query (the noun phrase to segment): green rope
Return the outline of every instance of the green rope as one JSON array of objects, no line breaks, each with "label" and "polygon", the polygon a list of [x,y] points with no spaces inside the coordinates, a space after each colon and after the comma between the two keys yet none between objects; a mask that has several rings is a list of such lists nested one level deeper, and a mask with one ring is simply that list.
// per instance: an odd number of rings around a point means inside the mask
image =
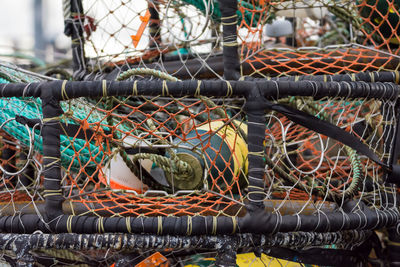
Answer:
[{"label": "green rope", "polygon": [[189,177],[193,175],[193,170],[191,166],[186,162],[181,160],[178,160],[176,156],[174,157],[166,157],[161,155],[148,153],[138,153],[133,156],[131,160],[134,162],[144,159],[148,159],[150,160],[165,171],[166,173],[170,173],[174,174],[174,178],[178,180],[181,180],[183,176],[185,177]]},{"label": "green rope", "polygon": [[[349,186],[340,194],[336,192],[328,190],[325,184],[321,186],[325,189],[320,189],[310,186],[298,182],[298,179],[284,170],[273,162],[267,157],[265,157],[266,162],[269,167],[277,172],[283,178],[296,185],[300,189],[304,190],[308,192],[315,189],[318,194],[324,195],[327,193],[334,199],[339,199],[343,196],[347,198],[354,196],[358,191],[361,185],[362,181],[362,171],[361,162],[355,150],[347,146],[344,146],[344,150],[349,157],[350,163],[352,167],[353,173],[352,180]],[[298,108],[301,104],[302,110],[308,113],[319,117],[324,120],[329,121],[330,116],[317,105],[314,101],[305,99],[299,99],[298,98],[296,102],[294,96],[289,99],[281,99],[280,102],[288,102]]]},{"label": "green rope", "polygon": [[[79,171],[83,164],[86,168],[95,170],[97,163],[102,161],[103,154],[100,150],[100,146],[90,143],[88,148],[85,140],[77,139],[73,139],[62,132],[60,137],[61,147],[61,165],[65,168],[74,171]],[[17,115],[21,115],[29,119],[43,119],[42,114],[42,104],[40,99],[28,97],[22,98],[10,97],[12,98],[0,98],[0,124],[10,119],[14,119]],[[60,103],[63,110],[66,114],[69,114],[70,107],[74,106],[74,118],[63,116],[61,121],[65,123],[76,123],[77,119],[82,120],[87,118],[90,113],[89,122],[100,122],[103,116],[97,112],[93,112],[93,106],[85,102],[81,103],[72,99],[69,103],[63,102]],[[41,79],[4,67],[0,67],[0,83],[21,82],[39,82]],[[24,146],[31,146],[30,141],[25,126],[13,120],[4,125],[3,130],[16,139]],[[34,149],[42,154],[43,150],[42,143],[42,138],[38,129],[34,134]],[[93,160],[91,155],[96,155],[96,158]],[[75,151],[80,151],[77,157]]]},{"label": "green rope", "polygon": [[162,72],[154,69],[144,68],[134,68],[136,69],[132,69],[122,72],[116,80],[119,81],[126,80],[132,76],[139,75],[147,75],[156,77],[164,80],[173,81],[178,81],[178,79],[167,73]]}]

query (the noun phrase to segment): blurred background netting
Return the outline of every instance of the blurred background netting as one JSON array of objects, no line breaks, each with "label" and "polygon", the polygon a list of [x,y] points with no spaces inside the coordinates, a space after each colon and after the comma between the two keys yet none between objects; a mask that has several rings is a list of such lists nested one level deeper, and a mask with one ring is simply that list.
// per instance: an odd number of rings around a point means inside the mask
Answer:
[{"label": "blurred background netting", "polygon": [[[397,1],[384,0],[356,1],[238,1],[237,24],[242,75],[261,77],[273,76],[351,73],[368,71],[397,70],[398,62],[398,38],[399,10]],[[222,27],[220,7],[218,1],[189,0],[185,1],[98,1],[84,0],[77,13],[70,16],[75,26],[81,31],[78,37],[73,38],[75,43],[85,48],[79,54],[86,73],[92,73],[91,79],[102,77],[115,78],[119,72],[132,68],[144,67],[160,70],[181,79],[222,78],[223,65],[222,60]],[[70,21],[67,13],[66,21]]]}]

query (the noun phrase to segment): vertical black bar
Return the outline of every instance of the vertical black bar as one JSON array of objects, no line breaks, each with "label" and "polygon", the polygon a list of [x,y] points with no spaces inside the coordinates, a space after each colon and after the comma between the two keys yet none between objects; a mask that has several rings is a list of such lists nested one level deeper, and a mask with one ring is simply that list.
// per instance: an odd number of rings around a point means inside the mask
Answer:
[{"label": "vertical black bar", "polygon": [[47,219],[51,220],[63,214],[62,207],[63,199],[61,185],[61,167],[60,160],[61,162],[60,143],[60,133],[61,133],[59,121],[61,114],[63,113],[58,100],[54,99],[52,95],[52,90],[42,90],[41,100],[42,98],[43,124],[41,133],[43,140],[43,161],[44,189],[45,204]]},{"label": "vertical black bar", "polygon": [[249,165],[248,178],[249,182],[248,189],[248,199],[251,205],[259,208],[263,208],[265,195],[264,188],[264,170],[265,166],[264,157],[264,147],[263,143],[265,139],[266,124],[265,111],[265,103],[261,94],[254,89],[253,92],[246,102],[245,108],[248,119],[248,159]]},{"label": "vertical black bar", "polygon": [[85,40],[84,39],[84,23],[85,19],[83,11],[83,8],[81,0],[71,0],[71,21],[72,21],[70,30],[71,38],[71,42],[73,66],[73,76],[75,80],[82,80],[86,73],[86,61],[84,47]]},{"label": "vertical black bar", "polygon": [[160,20],[158,10],[158,3],[154,1],[155,2],[149,2],[148,4],[148,8],[150,13],[149,30],[150,35],[149,46],[151,48],[156,48],[160,46],[161,42],[161,35]]},{"label": "vertical black bar", "polygon": [[237,37],[237,24],[238,18],[237,13],[237,0],[218,0],[221,13],[221,22],[223,26],[223,52],[224,74],[224,78],[227,80],[238,80],[240,77],[240,64],[238,48]]}]

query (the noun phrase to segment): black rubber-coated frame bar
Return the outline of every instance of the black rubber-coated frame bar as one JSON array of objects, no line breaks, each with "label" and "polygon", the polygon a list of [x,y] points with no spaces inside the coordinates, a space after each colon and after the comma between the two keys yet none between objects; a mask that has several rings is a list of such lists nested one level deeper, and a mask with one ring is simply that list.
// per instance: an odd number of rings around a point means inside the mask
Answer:
[{"label": "black rubber-coated frame bar", "polygon": [[85,19],[83,10],[82,1],[80,0],[71,0],[71,17],[72,22],[70,27],[72,56],[73,68],[73,77],[77,80],[81,80],[85,76],[86,72],[86,62],[84,46],[85,41],[84,36],[84,21]]},{"label": "black rubber-coated frame bar", "polygon": [[251,204],[260,209],[264,209],[264,200],[266,196],[264,189],[264,174],[265,170],[264,153],[264,145],[266,126],[265,109],[263,104],[265,99],[258,90],[252,90],[245,104],[245,109],[248,119],[247,126],[248,124],[248,134],[247,138],[248,148],[248,160],[249,164],[248,171],[248,181],[249,181],[247,197]]},{"label": "black rubber-coated frame bar", "polygon": [[44,192],[47,221],[59,216],[63,215],[62,208],[62,204],[64,199],[62,195],[61,182],[61,165],[60,161],[61,157],[60,146],[60,136],[61,132],[59,123],[60,117],[63,113],[59,101],[53,98],[52,92],[44,90],[41,93],[43,121],[41,134],[43,139],[43,158]]},{"label": "black rubber-coated frame bar", "polygon": [[238,6],[237,0],[218,0],[219,5],[221,8],[221,22],[223,30],[223,60],[224,78],[228,80],[238,80],[240,77],[240,63],[238,46],[237,39],[237,24],[238,18],[237,14]]},{"label": "black rubber-coated frame bar", "polygon": [[316,215],[282,216],[261,211],[255,212],[248,212],[245,217],[226,217],[222,216],[216,217],[209,216],[155,217],[98,217],[63,215],[46,222],[36,214],[25,214],[17,216],[0,216],[0,232],[25,233],[32,233],[38,230],[47,233],[51,232],[62,233],[68,232],[73,233],[145,233],[165,235],[201,235],[232,234],[236,232],[261,234],[280,233],[297,231],[316,232],[331,232],[356,229],[370,230],[393,226],[398,222],[400,217],[396,207],[388,208],[384,210],[371,210],[366,207],[352,212],[358,203],[351,201],[345,203],[342,211],[327,213],[320,213]]},{"label": "black rubber-coated frame bar", "polygon": [[158,48],[162,42],[161,38],[161,34],[160,19],[158,11],[159,7],[158,3],[155,1],[149,1],[148,4],[148,9],[150,14],[149,27],[149,36],[150,34],[149,43],[149,47],[152,48]]},{"label": "black rubber-coated frame bar", "polygon": [[[400,83],[400,71],[383,71],[381,72],[363,72],[348,74],[324,75],[306,75],[292,76],[270,77],[266,80],[285,81],[306,81],[304,80],[313,81],[317,81],[330,82],[334,81],[338,82],[343,81],[356,81],[373,82],[371,83],[378,82],[392,82],[398,84]],[[262,81],[267,79],[265,78],[261,78],[245,77],[245,80],[250,81]]]},{"label": "black rubber-coated frame bar", "polygon": [[94,81],[66,82],[64,92],[62,92],[62,87],[63,81],[57,81],[27,84],[23,83],[5,84],[0,84],[0,97],[40,97],[42,91],[50,90],[54,99],[59,100],[66,100],[81,97],[124,96],[134,95],[153,96],[169,96],[176,97],[200,95],[214,97],[236,96],[241,97],[248,97],[251,91],[255,89],[260,91],[259,94],[267,99],[277,99],[292,96],[312,96],[316,99],[324,97],[335,97],[358,98],[386,100],[396,100],[400,91],[398,85],[391,83],[384,83],[346,82],[348,81],[338,82],[300,81],[296,82],[290,81],[237,81],[205,80],[202,81],[192,80],[173,82],[155,81],[139,80],[141,81],[126,81],[122,82],[112,81]]}]

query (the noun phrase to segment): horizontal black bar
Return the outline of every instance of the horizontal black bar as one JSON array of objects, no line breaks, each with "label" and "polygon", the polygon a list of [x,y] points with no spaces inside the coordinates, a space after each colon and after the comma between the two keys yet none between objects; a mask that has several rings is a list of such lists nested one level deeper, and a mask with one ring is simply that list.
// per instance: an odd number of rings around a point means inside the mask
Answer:
[{"label": "horizontal black bar", "polygon": [[332,232],[346,230],[361,229],[370,230],[393,226],[400,220],[399,212],[395,207],[382,210],[371,210],[361,203],[357,205],[362,208],[349,212],[358,204],[353,200],[343,205],[343,212],[319,213],[315,215],[300,215],[296,216],[267,213],[260,210],[249,212],[243,217],[228,217],[222,216],[216,217],[208,216],[156,217],[131,217],[127,219],[123,217],[98,217],[63,215],[56,218],[47,224],[34,214],[26,214],[18,216],[0,216],[0,232],[31,233],[37,230],[48,232],[99,233],[103,232],[124,233],[154,233],[165,235],[171,234],[178,235],[202,235],[231,234],[235,232],[245,233],[268,234],[279,232],[303,231],[310,232]]},{"label": "horizontal black bar", "polygon": [[[72,123],[68,123],[68,124],[60,122],[61,130],[62,128],[62,133],[72,138],[75,138],[85,140],[91,140],[96,133],[93,129],[89,128],[84,130],[81,125],[74,124]],[[42,125],[42,120],[40,119],[30,119],[20,115],[16,115],[15,117],[17,122],[26,125],[31,128],[35,126],[37,124]],[[105,135],[107,135],[111,134],[111,130],[103,130]]]},{"label": "horizontal black bar", "polygon": [[132,95],[143,96],[159,96],[159,95],[176,97],[201,95],[213,97],[236,96],[248,96],[251,90],[257,89],[259,93],[269,99],[277,99],[289,96],[312,96],[317,98],[328,97],[366,98],[373,99],[392,100],[397,98],[399,91],[399,86],[393,83],[372,83],[348,81],[334,82],[312,81],[272,81],[266,80],[248,81],[238,81],[204,80],[202,81],[192,80],[172,82],[158,81],[145,81],[147,80],[117,82],[118,81],[96,81],[66,82],[63,90],[63,81],[55,81],[39,83],[25,84],[21,83],[9,84],[0,84],[0,97],[17,97],[28,96],[38,97],[42,94],[51,92],[54,99],[65,100],[81,97],[124,96]]},{"label": "horizontal black bar", "polygon": [[267,80],[284,81],[310,81],[331,82],[333,81],[338,82],[345,81],[349,82],[352,81],[377,82],[390,82],[398,84],[400,83],[400,72],[398,71],[367,72],[363,72],[347,74],[323,75],[305,75],[285,76],[275,77],[261,78],[245,77],[245,80],[250,81],[261,81],[267,79]]}]

